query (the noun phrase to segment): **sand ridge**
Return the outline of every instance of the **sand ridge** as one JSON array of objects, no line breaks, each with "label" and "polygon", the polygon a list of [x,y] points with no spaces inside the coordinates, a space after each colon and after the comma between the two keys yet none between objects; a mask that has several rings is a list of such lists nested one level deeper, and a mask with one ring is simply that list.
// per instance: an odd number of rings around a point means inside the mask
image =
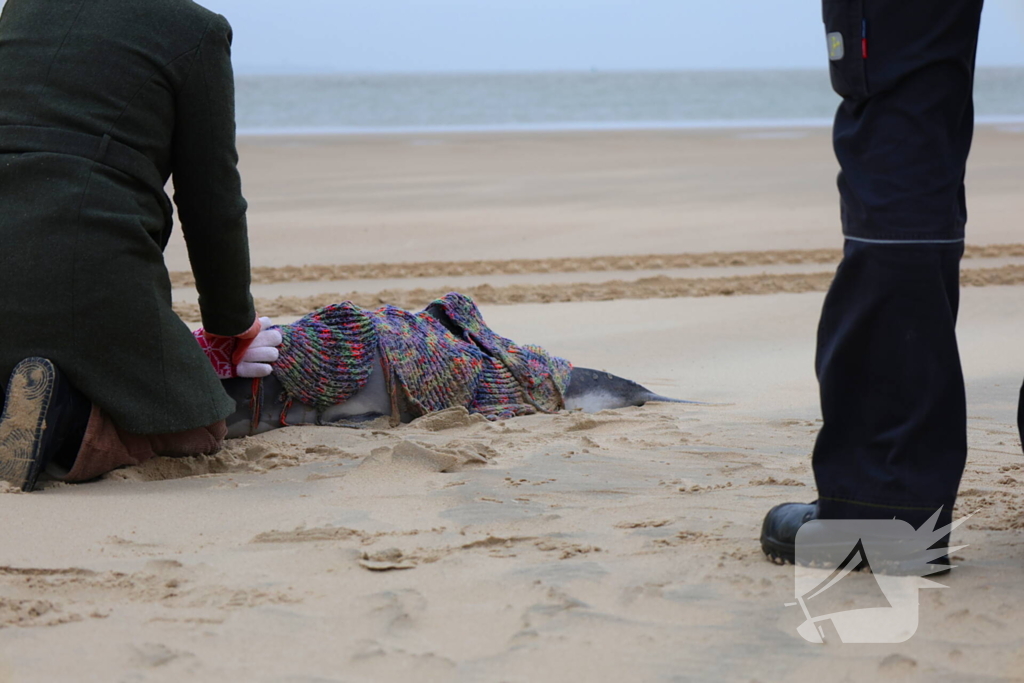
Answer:
[{"label": "sand ridge", "polygon": [[[252,284],[266,284],[364,279],[392,279],[422,277],[507,274],[627,271],[732,266],[757,266],[781,264],[837,264],[843,253],[837,249],[810,249],[806,250],[780,250],[606,256],[579,258],[561,258],[357,264],[286,266],[277,267],[257,266],[252,268]],[[1002,244],[998,245],[968,245],[965,249],[964,259],[1011,257],[1024,257],[1024,244]],[[194,287],[195,281],[190,271],[175,271],[170,274],[172,287]]]},{"label": "sand ridge", "polygon": [[[676,278],[660,276],[629,281],[617,280],[595,283],[545,284],[520,284],[501,286],[482,285],[462,287],[458,290],[474,299],[479,305],[604,301],[620,299],[653,299],[777,294],[827,291],[834,275],[833,271],[817,273],[782,273],[709,278]],[[415,311],[450,292],[453,288],[443,287],[434,289],[419,288],[406,290],[388,289],[377,292],[328,293],[304,297],[256,298],[255,305],[260,314],[272,317],[299,317],[325,306],[348,300],[367,309],[389,304]],[[1024,283],[1024,265],[1007,265],[994,268],[964,269],[961,273],[961,286],[972,287],[1018,285]],[[185,322],[202,322],[198,304],[176,302],[173,309]]]}]

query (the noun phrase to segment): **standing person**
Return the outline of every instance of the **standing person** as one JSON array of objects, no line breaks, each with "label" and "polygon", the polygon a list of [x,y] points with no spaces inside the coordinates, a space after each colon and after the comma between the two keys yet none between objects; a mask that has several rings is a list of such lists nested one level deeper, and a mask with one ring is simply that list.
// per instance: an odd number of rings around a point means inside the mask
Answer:
[{"label": "standing person", "polygon": [[959,270],[967,217],[963,179],[973,132],[973,80],[982,0],[823,0],[833,88],[843,98],[834,123],[834,146],[840,165],[841,216],[845,241],[844,256],[825,301],[818,334],[817,364],[823,419],[812,458],[819,497],[815,504],[788,503],[771,509],[764,521],[760,542],[769,556],[794,562],[796,530],[809,519],[901,519],[918,528],[940,508],[939,525],[949,524],[967,453],[965,392],[955,333],[959,296]]},{"label": "standing person", "polygon": [[30,491],[43,468],[53,464],[69,482],[94,478],[120,465],[135,464],[158,454],[190,454],[216,452],[225,433],[223,419],[235,409],[202,349],[172,309],[170,280],[162,256],[172,228],[172,209],[163,187],[173,174],[176,203],[199,294],[204,326],[217,347],[236,358],[260,328],[252,304],[244,199],[236,166],[233,75],[230,59],[231,28],[225,19],[187,0],[8,0],[0,18],[0,315],[0,383],[9,376],[0,426],[0,479]]}]

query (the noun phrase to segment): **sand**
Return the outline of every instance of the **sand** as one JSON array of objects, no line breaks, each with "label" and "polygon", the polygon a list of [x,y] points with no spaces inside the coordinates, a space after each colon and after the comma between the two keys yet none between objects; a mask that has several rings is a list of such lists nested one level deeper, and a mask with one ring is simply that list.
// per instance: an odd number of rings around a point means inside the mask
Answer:
[{"label": "sand", "polygon": [[[0,681],[622,681],[1021,680],[1024,670],[1024,460],[1014,420],[1020,383],[1024,252],[1018,230],[1024,174],[1024,134],[983,127],[971,162],[972,246],[965,267],[960,336],[970,403],[970,457],[956,514],[976,513],[957,533],[959,567],[942,581],[948,588],[921,591],[920,631],[904,645],[811,645],[799,638],[793,569],[766,562],[756,541],[763,513],[775,503],[815,498],[809,456],[819,421],[813,359],[817,314],[839,251],[833,160],[824,131],[643,132],[249,139],[241,144],[260,310],[286,322],[334,293],[415,306],[454,284],[476,295],[491,326],[518,341],[538,343],[580,365],[616,372],[661,393],[716,405],[657,404],[594,414],[536,415],[495,424],[455,409],[394,429],[293,428],[231,443],[216,457],[156,460],[81,486],[50,484],[40,493],[0,496]],[[175,302],[195,325],[194,298],[184,276],[175,276]],[[172,271],[185,271],[184,248],[177,240],[167,254]],[[847,579],[854,594],[871,590],[867,575]]]}]

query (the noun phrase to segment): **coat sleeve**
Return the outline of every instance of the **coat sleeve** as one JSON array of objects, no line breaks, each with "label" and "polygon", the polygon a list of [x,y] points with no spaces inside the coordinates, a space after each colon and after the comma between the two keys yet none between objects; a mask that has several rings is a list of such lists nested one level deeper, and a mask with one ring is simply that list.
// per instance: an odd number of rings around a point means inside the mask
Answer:
[{"label": "coat sleeve", "polygon": [[172,173],[174,181],[174,196],[197,288],[204,327],[212,333],[229,336],[243,333],[252,325],[255,315],[250,289],[251,280],[246,217],[247,204],[242,196],[235,137],[234,80],[230,55],[231,29],[226,19],[218,15],[208,27],[197,49],[189,71],[178,90],[172,153]]}]

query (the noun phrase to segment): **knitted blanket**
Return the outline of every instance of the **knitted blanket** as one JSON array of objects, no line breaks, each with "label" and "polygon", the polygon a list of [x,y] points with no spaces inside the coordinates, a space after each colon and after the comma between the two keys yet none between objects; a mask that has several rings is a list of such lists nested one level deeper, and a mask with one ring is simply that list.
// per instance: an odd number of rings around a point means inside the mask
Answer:
[{"label": "knitted blanket", "polygon": [[281,326],[283,341],[274,370],[289,398],[322,411],[345,401],[366,384],[375,358],[380,356],[394,399],[398,391],[412,411],[420,415],[459,405],[495,420],[540,412],[555,412],[563,407],[563,394],[568,385],[572,364],[536,346],[520,345],[491,331],[472,299],[453,292],[434,302],[447,315],[454,332],[426,310],[414,313],[388,305],[370,312],[347,302],[325,307],[291,325]]}]

